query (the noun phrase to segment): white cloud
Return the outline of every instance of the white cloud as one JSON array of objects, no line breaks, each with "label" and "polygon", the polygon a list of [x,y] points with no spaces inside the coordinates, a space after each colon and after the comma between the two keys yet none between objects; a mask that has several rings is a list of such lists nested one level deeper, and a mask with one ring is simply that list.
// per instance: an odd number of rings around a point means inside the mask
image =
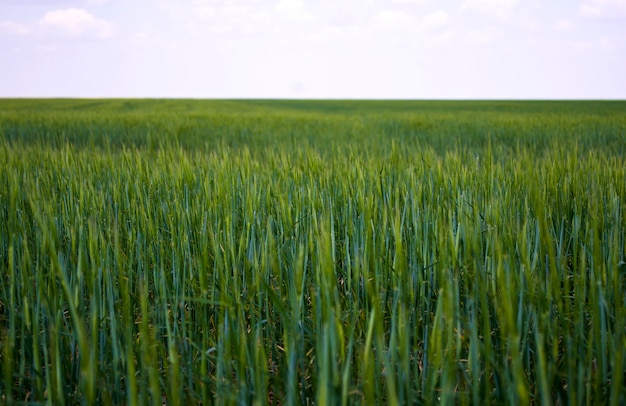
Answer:
[{"label": "white cloud", "polygon": [[245,15],[249,14],[250,10],[248,7],[241,5],[230,5],[223,8],[223,12],[228,15],[239,16]]},{"label": "white cloud", "polygon": [[594,17],[609,16],[617,14],[622,14],[626,13],[626,0],[585,0],[579,7],[579,15],[586,17]]},{"label": "white cloud", "polygon": [[608,53],[612,53],[621,49],[620,38],[615,36],[606,36],[598,39],[573,42],[569,42],[568,45],[574,49],[578,51],[598,51]]},{"label": "white cloud", "polygon": [[582,4],[579,8],[579,14],[586,17],[596,17],[601,15],[602,14],[602,10],[600,7],[587,4]]},{"label": "white cloud", "polygon": [[572,22],[567,20],[558,20],[554,27],[556,31],[565,31],[570,30],[573,26]]},{"label": "white cloud", "polygon": [[575,47],[579,50],[585,51],[590,50],[594,48],[594,44],[593,41],[580,41],[575,43]]},{"label": "white cloud", "polygon": [[407,27],[412,25],[414,21],[413,17],[407,13],[402,11],[383,10],[378,14],[378,18],[381,23],[385,26],[390,27]]},{"label": "white cloud", "polygon": [[626,8],[626,0],[595,0],[594,2],[599,4],[624,8]]},{"label": "white cloud", "polygon": [[619,49],[620,47],[620,39],[615,37],[604,37],[600,39],[599,44],[600,49],[607,51],[614,51]]},{"label": "white cloud", "polygon": [[420,4],[424,4],[429,2],[431,0],[391,0],[391,3],[400,4],[414,4],[412,5]]},{"label": "white cloud", "polygon": [[[235,39],[248,38],[252,35],[269,36],[274,32],[284,29],[286,25],[292,29],[295,23],[306,22],[314,18],[304,7],[304,3],[299,1],[269,2],[265,0],[161,0],[155,4],[164,21],[171,20],[171,23],[162,24],[161,31],[171,30],[169,35],[184,36],[189,44],[195,39],[210,36],[215,39]],[[155,26],[151,31],[157,30]]]},{"label": "white cloud", "polygon": [[217,11],[216,7],[208,5],[198,5],[194,8],[193,12],[196,16],[206,18],[211,18],[216,16],[217,15]]},{"label": "white cloud", "polygon": [[166,50],[170,51],[176,49],[177,45],[176,42],[170,39],[163,39],[157,36],[152,35],[148,33],[140,31],[135,33],[133,37],[131,37],[132,42],[137,46],[141,48],[145,48],[154,47],[158,49]]},{"label": "white cloud", "polygon": [[361,29],[355,25],[349,26],[327,26],[317,30],[313,31],[308,37],[311,41],[316,42],[325,42],[336,41],[341,39],[346,40],[350,40],[355,38],[361,33]]},{"label": "white cloud", "polygon": [[280,16],[287,20],[294,21],[310,21],[315,19],[315,16],[306,9],[302,0],[280,0],[274,7],[274,11]]},{"label": "white cloud", "polygon": [[490,44],[495,43],[498,38],[501,37],[502,33],[500,29],[496,27],[484,27],[482,28],[469,30],[465,35],[465,39],[471,44]]},{"label": "white cloud", "polygon": [[490,15],[501,18],[508,16],[513,10],[518,0],[465,0],[460,7],[460,11],[474,11]]},{"label": "white cloud", "polygon": [[442,10],[437,11],[425,16],[422,21],[426,28],[430,28],[442,26],[447,24],[449,20],[449,16],[448,13]]},{"label": "white cloud", "polygon": [[48,12],[38,23],[43,27],[59,31],[67,35],[74,36],[78,36],[86,34],[95,35],[102,38],[106,38],[112,36],[112,26],[107,22],[95,17],[84,9],[68,8],[70,9],[57,10]]},{"label": "white cloud", "polygon": [[21,24],[11,21],[0,21],[0,31],[15,35],[24,35],[29,33],[29,29],[25,26]]}]

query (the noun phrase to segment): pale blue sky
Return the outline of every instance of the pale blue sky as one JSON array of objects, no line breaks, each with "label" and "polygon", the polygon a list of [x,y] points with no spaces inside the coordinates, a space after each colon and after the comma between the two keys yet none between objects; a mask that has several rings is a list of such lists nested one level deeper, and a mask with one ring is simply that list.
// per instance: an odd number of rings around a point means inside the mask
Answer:
[{"label": "pale blue sky", "polygon": [[492,98],[503,99],[626,99],[626,0],[233,0],[0,0],[0,97],[182,97],[205,98],[395,98],[426,99]]}]

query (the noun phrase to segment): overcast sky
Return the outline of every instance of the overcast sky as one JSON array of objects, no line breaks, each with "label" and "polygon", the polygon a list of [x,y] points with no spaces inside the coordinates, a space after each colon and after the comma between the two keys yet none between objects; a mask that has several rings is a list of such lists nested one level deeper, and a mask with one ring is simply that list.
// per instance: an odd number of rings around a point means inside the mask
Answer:
[{"label": "overcast sky", "polygon": [[0,97],[181,97],[204,98],[284,98],[519,99],[626,99],[626,0],[186,0],[0,0]]}]

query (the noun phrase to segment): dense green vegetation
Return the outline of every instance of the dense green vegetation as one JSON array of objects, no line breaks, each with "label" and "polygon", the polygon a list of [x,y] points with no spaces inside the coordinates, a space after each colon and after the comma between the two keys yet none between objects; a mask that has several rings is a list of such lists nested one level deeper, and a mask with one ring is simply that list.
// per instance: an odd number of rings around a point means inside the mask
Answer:
[{"label": "dense green vegetation", "polygon": [[626,102],[202,101],[170,100],[0,100],[0,394],[3,403],[102,404],[422,404],[623,404],[626,400]]}]

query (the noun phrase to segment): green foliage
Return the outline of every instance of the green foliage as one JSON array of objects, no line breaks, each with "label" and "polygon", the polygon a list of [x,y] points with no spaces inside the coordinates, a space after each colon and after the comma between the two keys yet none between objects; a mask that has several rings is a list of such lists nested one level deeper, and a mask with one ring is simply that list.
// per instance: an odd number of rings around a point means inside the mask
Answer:
[{"label": "green foliage", "polygon": [[432,404],[623,404],[626,400],[625,378],[626,326],[626,103],[620,102],[164,101],[153,100],[0,100],[0,395],[6,404],[33,402],[52,404]]}]

